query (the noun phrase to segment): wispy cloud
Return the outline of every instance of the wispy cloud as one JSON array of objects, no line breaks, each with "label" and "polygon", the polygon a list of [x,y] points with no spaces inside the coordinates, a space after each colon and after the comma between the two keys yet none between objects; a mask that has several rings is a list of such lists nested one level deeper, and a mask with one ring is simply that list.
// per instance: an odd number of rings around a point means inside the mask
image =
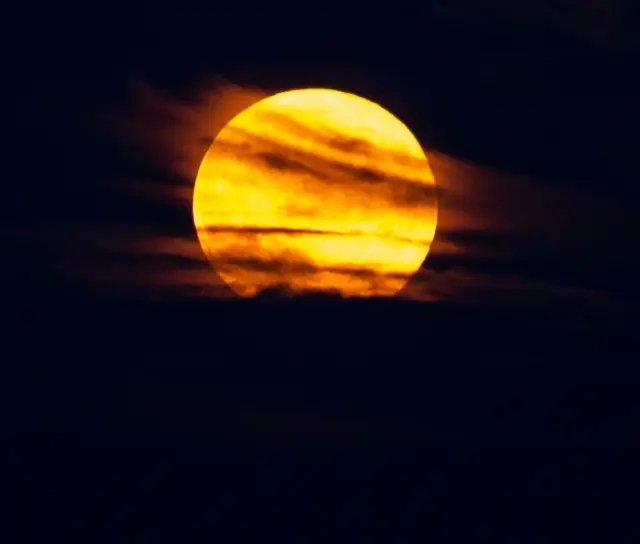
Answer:
[{"label": "wispy cloud", "polygon": [[[40,243],[43,253],[50,256],[51,264],[63,277],[101,289],[136,290],[146,287],[160,296],[165,292],[201,293],[205,296],[227,297],[233,294],[215,273],[201,249],[191,218],[193,183],[201,161],[215,135],[235,115],[270,92],[244,88],[221,82],[206,85],[186,98],[175,98],[139,81],[132,86],[130,105],[123,109],[86,114],[87,130],[97,134],[118,159],[119,171],[100,177],[106,194],[115,195],[113,216],[101,221],[90,219],[63,227],[2,233],[14,237],[27,237]],[[606,297],[587,285],[575,286],[576,270],[592,266],[595,244],[603,262],[624,262],[634,249],[615,241],[628,239],[628,230],[638,223],[624,203],[610,201],[576,188],[564,188],[476,165],[427,149],[437,183],[438,227],[427,261],[418,274],[410,280],[399,296],[416,300],[487,301],[525,301],[535,305],[545,297],[601,306]],[[368,176],[373,187],[376,183],[376,172],[365,172],[346,164],[299,156],[284,147],[279,153],[259,153],[247,160],[264,161],[271,167],[287,169],[305,168],[320,182],[338,172],[362,179]],[[335,135],[305,134],[345,152],[371,153],[362,142],[342,140]],[[141,212],[137,221],[119,219],[119,202]],[[351,274],[355,281],[370,281],[356,269],[328,271],[335,274]],[[241,145],[229,147],[229,153],[242,153]],[[148,220],[154,213],[162,216],[157,223]],[[300,266],[311,271],[313,266],[303,262]]]}]

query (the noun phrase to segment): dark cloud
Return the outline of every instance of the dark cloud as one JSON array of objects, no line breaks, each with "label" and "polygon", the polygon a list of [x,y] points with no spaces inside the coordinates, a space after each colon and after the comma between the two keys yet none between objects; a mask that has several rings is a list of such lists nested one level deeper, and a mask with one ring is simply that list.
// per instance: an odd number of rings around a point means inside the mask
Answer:
[{"label": "dark cloud", "polygon": [[370,168],[363,167],[358,169],[354,172],[354,176],[358,181],[371,182],[381,182],[385,180],[385,175]]},{"label": "dark cloud", "polygon": [[340,135],[334,135],[327,139],[327,143],[330,147],[341,150],[346,153],[355,153],[367,156],[373,153],[372,146],[365,140],[342,136]]},{"label": "dark cloud", "polygon": [[267,152],[249,153],[246,157],[253,159],[263,160],[269,168],[272,168],[276,170],[296,172],[301,172],[326,181],[329,178],[322,172],[312,168],[297,160],[292,159],[283,151],[278,152]]},{"label": "dark cloud", "polygon": [[531,254],[538,254],[543,248],[536,248],[536,240],[499,231],[493,231],[486,229],[471,229],[467,230],[445,230],[440,232],[439,236],[442,241],[452,243],[460,247],[465,247],[467,255],[483,256],[487,258],[499,256],[509,255],[515,258],[523,255],[534,256]]},{"label": "dark cloud", "polygon": [[[233,233],[240,234],[244,236],[254,236],[268,234],[285,234],[289,236],[309,235],[328,236],[370,236],[370,233],[354,232],[341,232],[325,230],[304,229],[298,228],[276,227],[238,227],[216,226],[201,228],[202,232],[209,234],[218,234]],[[398,237],[385,236],[386,239],[402,242],[416,243],[415,240]]]},{"label": "dark cloud", "polygon": [[[317,128],[301,122],[285,114],[269,111],[261,111],[256,116],[266,125],[280,128],[288,134],[292,135],[312,144],[311,149],[315,147],[319,149],[326,148],[346,154],[359,155],[367,157],[384,155],[385,159],[392,163],[400,165],[420,167],[422,160],[410,155],[393,150],[381,149],[373,145],[369,140],[352,137],[347,137],[336,131],[325,127]],[[252,133],[252,137],[258,138],[262,137]],[[235,126],[234,130],[243,131]]]},{"label": "dark cloud", "polygon": [[[84,121],[88,132],[99,135],[108,141],[100,143],[117,149],[120,160],[127,159],[118,174],[122,176],[125,170],[133,168],[153,173],[155,179],[160,175],[175,180],[177,187],[183,184],[191,187],[203,157],[216,135],[230,120],[247,107],[265,97],[268,93],[257,88],[241,87],[220,79],[204,81],[192,92],[190,97],[181,99],[152,86],[137,77],[131,81],[128,100],[122,107],[86,112]],[[119,182],[118,178],[110,180],[113,185]]]},{"label": "dark cloud", "polygon": [[330,267],[324,266],[319,269],[314,263],[303,256],[294,253],[291,255],[287,254],[287,259],[272,259],[246,258],[221,255],[219,263],[214,259],[214,266],[218,265],[225,268],[237,267],[243,270],[254,271],[295,274],[297,275],[314,274],[320,272],[328,272],[353,277],[364,278],[373,281],[383,281],[386,279],[408,279],[409,276],[402,274],[381,274],[369,269],[360,269],[352,267]]},{"label": "dark cloud", "polygon": [[[384,171],[368,167],[355,166],[348,161],[348,157],[342,160],[327,157],[323,155],[321,146],[335,142],[336,136],[327,136],[316,130],[306,127],[279,114],[266,116],[270,123],[274,117],[280,122],[290,122],[301,132],[318,146],[316,152],[312,146],[310,151],[286,145],[279,141],[236,127],[229,127],[229,137],[216,139],[216,150],[247,162],[257,162],[275,170],[302,173],[321,182],[345,185],[351,183],[355,184],[370,183],[374,188],[377,184],[386,191],[386,195],[398,206],[423,206],[435,205],[435,199],[441,190],[433,185],[428,186],[421,180],[397,176]],[[416,159],[400,153],[383,150],[378,151],[385,163],[389,162],[399,165],[421,166]],[[349,149],[370,148],[370,143],[350,138]]]},{"label": "dark cloud", "polygon": [[[351,182],[367,182],[373,185],[385,183],[394,185],[403,190],[410,190],[414,196],[418,194],[419,190],[423,190],[423,196],[436,191],[436,186],[425,186],[423,181],[410,178],[394,176],[386,172],[366,167],[359,167],[342,161],[325,158],[311,152],[305,153],[278,144],[277,150],[268,154],[270,164],[282,170],[302,171],[311,175],[319,180],[344,184]],[[265,154],[249,154],[245,157],[250,160],[254,157],[263,158]],[[296,156],[296,160],[289,159]]]},{"label": "dark cloud", "polygon": [[[193,183],[197,169],[211,141],[230,118],[267,93],[228,85],[207,88],[197,97],[178,99],[142,83],[134,86],[130,107],[104,110],[88,116],[88,134],[100,134],[101,155],[94,156],[78,174],[79,179],[93,174],[90,165],[100,174],[101,180],[93,180],[96,193],[85,203],[81,220],[68,219],[64,226],[44,225],[39,230],[1,233],[17,246],[36,239],[33,255],[40,255],[38,265],[78,284],[94,285],[96,289],[120,292],[147,289],[159,296],[166,292],[201,293],[217,297],[233,296],[229,288],[221,281],[201,250],[191,218]],[[581,187],[563,187],[467,162],[427,149],[438,188],[420,186],[408,179],[381,178],[396,189],[389,193],[398,205],[420,204],[430,195],[438,198],[438,230],[423,269],[410,280],[400,296],[421,301],[518,301],[518,305],[537,304],[543,299],[601,302],[612,290],[619,300],[632,300],[638,219],[632,203],[606,199]],[[249,133],[235,133],[243,143],[217,142],[242,160],[254,160],[305,174],[322,181],[336,179],[343,183],[371,177],[370,191],[380,184],[380,172],[364,172],[350,164],[283,147]],[[347,153],[371,154],[372,150],[364,142],[306,128],[295,120],[278,116],[269,118],[321,146]],[[290,255],[301,275],[316,269],[298,255]],[[275,269],[279,263],[237,261],[233,264]],[[411,157],[390,154],[385,160],[411,166]],[[109,218],[92,212],[92,201],[101,201],[100,213],[113,212]],[[102,161],[118,168],[113,172],[94,166]],[[335,270],[340,274],[367,275],[359,270]],[[313,215],[314,209],[288,210]]]}]

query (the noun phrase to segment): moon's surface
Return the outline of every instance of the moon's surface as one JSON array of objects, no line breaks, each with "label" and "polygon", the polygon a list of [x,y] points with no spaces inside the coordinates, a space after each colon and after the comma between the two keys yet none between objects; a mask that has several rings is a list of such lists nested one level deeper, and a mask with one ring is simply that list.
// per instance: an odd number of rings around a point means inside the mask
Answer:
[{"label": "moon's surface", "polygon": [[267,288],[280,288],[296,293],[311,291],[338,292],[344,296],[391,296],[398,292],[423,263],[434,237],[437,223],[437,205],[434,176],[420,144],[404,124],[379,105],[356,95],[325,89],[303,89],[279,93],[259,101],[233,118],[215,138],[200,166],[194,187],[193,216],[201,247],[218,275],[240,296],[250,297]]}]

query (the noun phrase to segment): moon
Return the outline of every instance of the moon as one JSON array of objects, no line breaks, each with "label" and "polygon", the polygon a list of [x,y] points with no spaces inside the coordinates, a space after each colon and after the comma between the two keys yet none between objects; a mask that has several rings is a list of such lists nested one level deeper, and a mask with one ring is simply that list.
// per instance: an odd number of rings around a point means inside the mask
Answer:
[{"label": "moon", "polygon": [[398,293],[424,262],[437,229],[437,201],[435,180],[427,158],[417,139],[400,120],[376,103],[350,93],[329,89],[311,88],[282,92],[262,99],[238,114],[218,133],[200,165],[195,182],[193,202],[193,219],[202,250],[219,276],[240,297],[252,297],[266,289],[283,289],[290,293],[329,292],[348,297],[392,296]]}]

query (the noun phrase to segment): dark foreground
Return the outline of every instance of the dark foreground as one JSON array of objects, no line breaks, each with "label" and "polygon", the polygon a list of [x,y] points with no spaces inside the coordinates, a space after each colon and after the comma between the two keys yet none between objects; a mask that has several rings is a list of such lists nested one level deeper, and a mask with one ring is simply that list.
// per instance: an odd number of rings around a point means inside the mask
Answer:
[{"label": "dark foreground", "polygon": [[10,374],[10,488],[23,541],[142,542],[239,541],[251,535],[275,540],[282,529],[296,541],[401,541],[434,538],[443,543],[489,538],[494,542],[617,541],[629,532],[637,502],[637,451],[640,404],[635,322],[629,315],[593,321],[570,314],[477,310],[375,301],[344,302],[330,300],[275,302],[88,303],[56,300],[16,307],[3,361]]}]

